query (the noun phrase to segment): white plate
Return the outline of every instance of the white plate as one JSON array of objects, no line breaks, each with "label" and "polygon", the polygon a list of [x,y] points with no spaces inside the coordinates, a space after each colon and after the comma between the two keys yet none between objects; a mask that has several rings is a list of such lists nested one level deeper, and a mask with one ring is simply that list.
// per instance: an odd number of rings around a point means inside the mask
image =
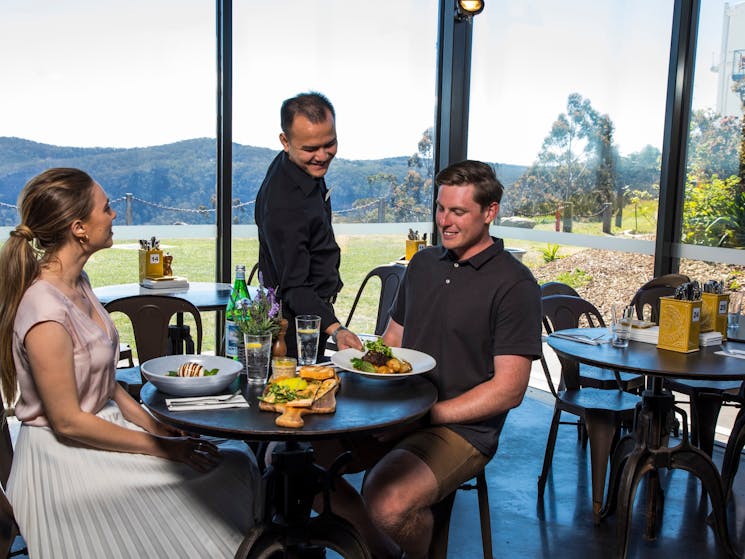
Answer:
[{"label": "white plate", "polygon": [[[225,390],[236,377],[243,365],[238,361],[220,356],[183,354],[166,356],[152,359],[141,364],[140,368],[144,377],[151,382],[162,392],[178,396],[209,396]],[[184,362],[194,362],[202,364],[207,369],[218,369],[218,373],[212,376],[196,377],[188,377],[168,376],[169,371],[176,371]]]},{"label": "white plate", "polygon": [[364,376],[371,378],[391,380],[395,380],[421,374],[431,370],[437,365],[435,359],[427,354],[411,349],[393,347],[392,350],[394,356],[407,361],[412,365],[412,371],[408,373],[398,374],[383,374],[366,372],[355,369],[351,361],[352,358],[361,358],[365,352],[351,348],[339,351],[335,353],[331,356],[331,360],[334,365],[342,369]]}]

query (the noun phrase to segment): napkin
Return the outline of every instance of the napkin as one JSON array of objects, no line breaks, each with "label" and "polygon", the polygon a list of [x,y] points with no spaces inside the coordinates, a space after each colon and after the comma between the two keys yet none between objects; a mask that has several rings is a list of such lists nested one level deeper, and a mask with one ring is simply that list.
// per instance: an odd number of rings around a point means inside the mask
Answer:
[{"label": "napkin", "polygon": [[720,355],[728,357],[733,357],[739,359],[745,359],[745,351],[737,350],[730,350],[723,351],[719,351],[715,352],[716,355]]},{"label": "napkin", "polygon": [[699,335],[699,345],[703,347],[704,346],[721,345],[722,341],[722,334],[716,330],[711,332],[701,333]]},{"label": "napkin", "polygon": [[166,399],[165,401],[169,411],[184,411],[209,410],[235,408],[248,408],[249,404],[240,392],[239,394],[197,397]]},{"label": "napkin", "polygon": [[630,334],[630,340],[637,341],[656,345],[658,343],[659,333],[659,326],[654,326],[647,328],[632,328]]}]

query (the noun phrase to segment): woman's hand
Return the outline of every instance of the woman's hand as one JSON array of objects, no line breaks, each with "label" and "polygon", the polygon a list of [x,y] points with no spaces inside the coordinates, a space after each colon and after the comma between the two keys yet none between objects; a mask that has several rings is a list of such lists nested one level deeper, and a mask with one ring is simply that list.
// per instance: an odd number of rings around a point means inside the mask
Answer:
[{"label": "woman's hand", "polygon": [[169,459],[187,464],[197,471],[203,473],[210,471],[220,462],[221,458],[218,448],[212,443],[208,441],[193,437],[167,437],[160,439],[159,444],[163,450],[165,457]]}]

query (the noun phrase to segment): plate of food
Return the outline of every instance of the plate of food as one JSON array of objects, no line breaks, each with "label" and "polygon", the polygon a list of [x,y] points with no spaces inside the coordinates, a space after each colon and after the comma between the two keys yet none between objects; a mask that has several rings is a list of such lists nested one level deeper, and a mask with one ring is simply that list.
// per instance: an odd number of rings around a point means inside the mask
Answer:
[{"label": "plate of food", "polygon": [[209,396],[225,390],[237,376],[243,365],[238,361],[220,356],[184,354],[159,357],[143,362],[140,367],[143,376],[162,392],[177,396]]},{"label": "plate of food", "polygon": [[378,339],[376,341],[364,341],[365,352],[350,348],[336,352],[331,357],[332,363],[341,369],[368,377],[378,379],[395,380],[421,374],[431,370],[437,365],[435,359],[429,355],[415,350],[404,348],[389,348],[382,340]]}]

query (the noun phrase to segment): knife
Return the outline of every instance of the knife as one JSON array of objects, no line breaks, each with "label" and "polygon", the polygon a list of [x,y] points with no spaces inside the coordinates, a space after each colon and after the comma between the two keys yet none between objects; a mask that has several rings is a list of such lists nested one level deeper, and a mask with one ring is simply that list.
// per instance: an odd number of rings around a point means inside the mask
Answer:
[{"label": "knife", "polygon": [[584,335],[576,334],[567,334],[559,332],[555,332],[549,335],[551,336],[590,345],[600,345],[602,342]]}]

